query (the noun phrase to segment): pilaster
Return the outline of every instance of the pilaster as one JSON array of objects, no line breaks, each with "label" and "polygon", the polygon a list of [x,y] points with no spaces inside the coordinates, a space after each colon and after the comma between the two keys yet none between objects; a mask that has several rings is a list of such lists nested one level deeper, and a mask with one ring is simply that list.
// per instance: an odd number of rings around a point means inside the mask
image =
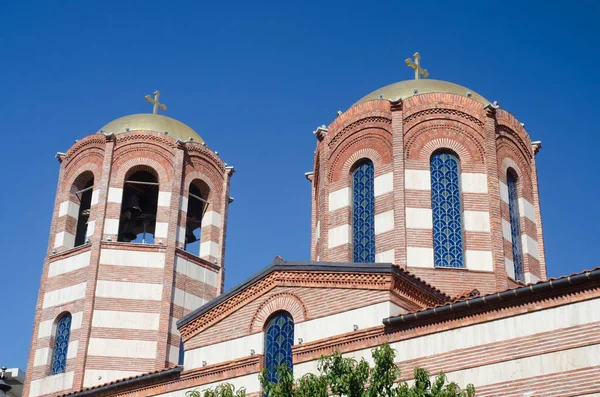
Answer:
[{"label": "pilaster", "polygon": [[536,221],[536,225],[538,249],[540,269],[540,279],[543,280],[547,279],[547,273],[545,257],[545,253],[542,222],[538,180],[536,160],[535,159],[542,146],[541,141],[532,142],[534,154],[532,158],[531,165],[532,185],[533,189],[534,209]]},{"label": "pilaster", "polygon": [[320,221],[320,225],[319,238],[317,244],[317,255],[320,261],[327,261],[329,256],[328,242],[329,227],[329,162],[329,147],[328,128],[324,125],[315,129],[314,133],[318,140],[317,153],[319,157],[319,169],[315,170],[316,178],[318,178],[318,192],[316,193],[318,198],[318,209]]},{"label": "pilaster", "polygon": [[111,175],[115,142],[114,135],[107,135],[102,166],[102,172],[98,188],[98,203],[90,215],[90,219],[95,220],[97,233],[90,237],[91,243],[91,255],[86,290],[81,330],[75,367],[75,373],[73,385],[73,390],[81,390],[83,386],[87,356],[88,345],[92,326],[92,319],[95,300],[95,292],[100,258],[101,242],[103,238],[104,225],[110,179]]},{"label": "pilaster", "polygon": [[497,124],[496,115],[496,110],[500,107],[495,101],[494,104],[488,104],[484,109],[485,113],[484,136],[485,144],[484,148],[485,154],[485,161],[487,176],[489,208],[491,244],[493,264],[496,282],[496,290],[501,291],[508,288],[508,283],[504,260],[502,221],[500,192],[496,140],[496,128]]},{"label": "pilaster", "polygon": [[395,230],[394,237],[394,263],[403,267],[407,267],[406,229],[405,190],[405,168],[403,118],[403,103],[401,99],[395,102],[391,102],[392,119],[393,163],[393,181],[394,203],[394,226]]},{"label": "pilaster", "polygon": [[235,170],[232,166],[228,166],[225,171],[223,183],[222,196],[221,200],[223,207],[221,221],[221,233],[219,237],[220,256],[219,265],[220,268],[217,283],[217,296],[224,292],[225,268],[224,264],[225,262],[226,240],[228,213],[228,208],[231,200],[230,197],[230,180],[235,171]]}]

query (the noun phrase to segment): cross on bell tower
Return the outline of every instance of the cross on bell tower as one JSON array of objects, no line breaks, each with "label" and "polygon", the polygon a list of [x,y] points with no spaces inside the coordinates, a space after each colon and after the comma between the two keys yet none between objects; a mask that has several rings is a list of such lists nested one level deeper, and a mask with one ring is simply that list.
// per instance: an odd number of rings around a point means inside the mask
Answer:
[{"label": "cross on bell tower", "polygon": [[158,110],[159,108],[165,112],[167,108],[166,105],[160,103],[159,100],[160,93],[157,89],[154,93],[154,98],[153,98],[149,95],[145,96],[146,101],[147,101],[153,104],[153,114],[158,114]]},{"label": "cross on bell tower", "polygon": [[414,69],[415,71],[415,79],[418,80],[422,74],[423,78],[427,78],[429,75],[428,71],[420,66],[420,61],[421,57],[418,51],[413,55],[414,59],[414,63],[413,60],[409,58],[405,60],[406,65]]}]

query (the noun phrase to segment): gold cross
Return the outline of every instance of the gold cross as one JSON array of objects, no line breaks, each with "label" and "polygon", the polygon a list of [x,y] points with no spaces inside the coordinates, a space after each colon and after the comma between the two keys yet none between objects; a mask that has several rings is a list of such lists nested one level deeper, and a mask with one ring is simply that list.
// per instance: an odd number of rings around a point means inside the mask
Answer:
[{"label": "gold cross", "polygon": [[429,75],[428,71],[425,69],[421,68],[420,63],[421,56],[420,56],[419,52],[417,52],[413,55],[414,59],[414,63],[413,60],[409,58],[405,60],[406,65],[414,69],[415,71],[415,79],[417,80],[421,77],[418,75],[423,75],[423,78],[427,78]]},{"label": "gold cross", "polygon": [[159,108],[164,111],[168,110],[167,109],[166,105],[162,104],[159,102],[159,98],[160,94],[158,90],[157,89],[154,93],[154,97],[153,99],[150,95],[146,95],[145,98],[146,100],[154,105],[153,110],[153,114],[158,114],[158,110]]}]

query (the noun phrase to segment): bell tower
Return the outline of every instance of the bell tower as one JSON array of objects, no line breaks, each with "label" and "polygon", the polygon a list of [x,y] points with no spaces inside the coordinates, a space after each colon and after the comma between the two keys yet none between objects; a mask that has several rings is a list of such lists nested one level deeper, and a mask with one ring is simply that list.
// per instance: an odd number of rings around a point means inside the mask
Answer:
[{"label": "bell tower", "polygon": [[58,395],[178,364],[180,355],[180,337],[175,324],[180,318],[222,293],[224,278],[224,255],[230,180],[235,169],[222,161],[190,127],[174,119],[158,114],[158,109],[166,109],[155,92],[154,98],[147,97],[154,105],[154,113],[125,116],[109,123],[96,133],[79,140],[65,153],[57,154],[60,166],[48,251],[44,261],[28,364],[28,372],[23,395],[29,397]]}]

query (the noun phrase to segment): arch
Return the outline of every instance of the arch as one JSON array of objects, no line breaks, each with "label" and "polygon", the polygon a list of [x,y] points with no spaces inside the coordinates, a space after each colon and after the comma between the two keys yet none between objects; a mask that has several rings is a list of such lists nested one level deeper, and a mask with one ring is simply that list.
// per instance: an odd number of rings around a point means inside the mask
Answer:
[{"label": "arch", "polygon": [[392,146],[391,137],[386,130],[371,129],[363,131],[357,136],[350,137],[337,147],[335,151],[330,154],[330,166],[328,178],[330,183],[335,182],[347,174],[352,165],[359,159],[363,157],[367,157],[372,160],[374,164],[380,165],[387,164],[392,162]]},{"label": "arch", "polygon": [[116,161],[113,167],[116,169],[115,176],[111,178],[111,187],[123,187],[127,176],[131,175],[134,172],[140,170],[145,170],[154,174],[157,178],[158,182],[161,186],[166,187],[168,183],[171,172],[164,168],[161,163],[151,158],[145,157],[134,157],[117,165]]},{"label": "arch", "polygon": [[353,262],[362,263],[375,263],[375,207],[374,184],[374,165],[372,161],[368,159],[361,159],[353,165],[352,176],[352,240]]},{"label": "arch", "polygon": [[293,370],[292,347],[294,344],[294,321],[291,315],[285,311],[279,311],[272,314],[266,323],[264,329],[264,367],[266,370],[266,375],[268,380],[275,383],[278,381],[277,374],[277,368],[282,365],[286,365]]},{"label": "arch", "polygon": [[69,312],[65,312],[58,316],[55,322],[54,343],[50,368],[50,375],[53,375],[66,372],[68,348],[70,337],[72,316]]},{"label": "arch", "polygon": [[446,148],[452,150],[458,154],[464,164],[483,164],[485,158],[484,151],[483,139],[474,129],[466,125],[456,122],[449,123],[436,120],[423,122],[418,124],[406,131],[405,136],[405,151],[407,160],[427,160],[435,151]]},{"label": "arch", "polygon": [[155,170],[145,165],[138,165],[129,169],[127,173],[125,174],[119,225],[119,231],[117,241],[128,242],[154,243],[154,238],[158,205],[158,198],[159,190],[158,175]]},{"label": "arch", "polygon": [[518,182],[518,173],[512,168],[508,168],[506,176],[508,190],[509,208],[509,215],[511,231],[511,241],[515,280],[524,281],[524,266],[521,237],[520,218],[519,205]]},{"label": "arch", "polygon": [[221,204],[221,195],[223,182],[223,178],[217,181],[210,175],[204,172],[196,170],[188,173],[185,175],[182,193],[184,196],[188,196],[189,192],[189,188],[194,181],[200,180],[206,185],[208,190],[208,194],[205,198],[211,203],[209,208],[220,208]]},{"label": "arch", "polygon": [[211,190],[207,183],[200,179],[195,179],[189,184],[188,193],[188,197],[186,215],[186,227],[184,243],[184,250],[199,255],[201,232],[203,218],[210,204],[209,200],[208,200]]},{"label": "arch", "polygon": [[94,182],[94,174],[90,171],[84,171],[76,177],[70,189],[71,197],[76,199],[79,203],[79,208],[77,212],[77,220],[75,230],[74,248],[75,247],[85,244],[87,240],[87,236],[88,222],[90,218],[90,214]]},{"label": "arch", "polygon": [[432,153],[430,160],[431,184],[431,197],[433,225],[434,266],[443,267],[460,268],[464,267],[462,215],[462,204],[460,188],[460,159],[452,150],[442,149]]},{"label": "arch", "polygon": [[266,323],[268,318],[274,313],[278,311],[286,311],[291,315],[295,323],[306,321],[308,317],[306,308],[300,298],[293,294],[289,293],[280,293],[270,297],[259,306],[252,319],[250,326],[250,333],[256,333],[261,331]]}]

